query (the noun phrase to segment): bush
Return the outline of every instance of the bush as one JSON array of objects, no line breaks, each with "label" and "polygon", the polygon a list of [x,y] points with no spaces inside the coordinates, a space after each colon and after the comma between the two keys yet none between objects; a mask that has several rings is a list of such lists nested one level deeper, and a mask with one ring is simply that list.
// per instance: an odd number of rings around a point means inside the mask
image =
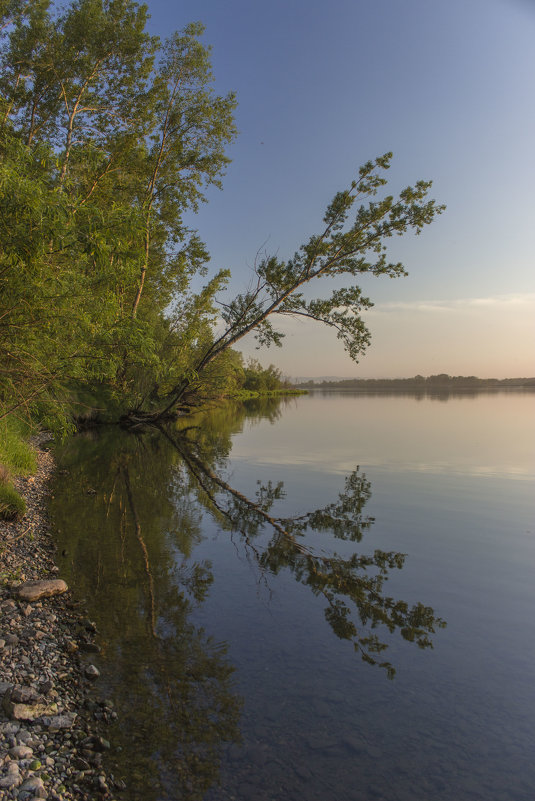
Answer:
[{"label": "bush", "polygon": [[11,484],[7,483],[0,483],[0,518],[11,520],[17,517],[22,517],[26,510],[26,505],[24,499],[19,495]]}]

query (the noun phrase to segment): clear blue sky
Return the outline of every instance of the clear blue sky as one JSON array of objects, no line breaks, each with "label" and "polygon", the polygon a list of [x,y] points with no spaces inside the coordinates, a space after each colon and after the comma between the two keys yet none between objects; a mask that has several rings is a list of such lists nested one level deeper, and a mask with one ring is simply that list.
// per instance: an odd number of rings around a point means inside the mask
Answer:
[{"label": "clear blue sky", "polygon": [[[287,257],[318,227],[325,206],[337,190],[344,188],[361,162],[390,150],[395,152],[389,191],[396,191],[420,178],[433,179],[433,196],[448,206],[447,212],[420,236],[394,240],[391,257],[404,262],[410,275],[400,280],[367,279],[363,285],[377,307],[365,317],[372,332],[372,347],[356,367],[337,340],[320,327],[302,323],[291,325],[283,348],[256,353],[264,363],[274,362],[289,375],[392,376],[442,372],[488,376],[535,375],[535,160],[533,154],[535,139],[535,0],[269,0],[148,0],[151,32],[164,36],[196,19],[206,24],[205,43],[211,45],[217,92],[237,92],[239,138],[229,152],[232,160],[221,192],[213,191],[193,222],[211,251],[213,268],[231,267],[234,290],[246,285],[259,246]],[[253,344],[243,352],[254,354]]]}]

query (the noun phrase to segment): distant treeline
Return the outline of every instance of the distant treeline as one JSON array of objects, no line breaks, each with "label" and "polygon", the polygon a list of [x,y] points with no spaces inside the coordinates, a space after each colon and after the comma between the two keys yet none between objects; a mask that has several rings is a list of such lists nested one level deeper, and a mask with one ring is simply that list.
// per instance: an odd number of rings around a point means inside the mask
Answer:
[{"label": "distant treeline", "polygon": [[373,391],[381,390],[420,391],[501,388],[535,388],[535,377],[498,379],[492,378],[480,378],[473,376],[452,376],[445,374],[439,374],[426,377],[419,375],[410,378],[394,379],[362,379],[358,378],[335,381],[318,381],[310,380],[295,385],[300,388],[307,388]]}]

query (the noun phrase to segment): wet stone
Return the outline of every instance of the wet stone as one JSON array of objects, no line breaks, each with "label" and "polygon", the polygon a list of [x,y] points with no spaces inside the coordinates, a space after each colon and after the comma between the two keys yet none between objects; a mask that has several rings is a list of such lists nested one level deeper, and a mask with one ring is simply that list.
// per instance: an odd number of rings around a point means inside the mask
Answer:
[{"label": "wet stone", "polygon": [[91,664],[86,667],[84,671],[85,675],[88,679],[93,680],[97,679],[100,675],[100,671],[93,665]]},{"label": "wet stone", "polygon": [[77,717],[75,713],[66,713],[68,714],[57,715],[49,717],[43,717],[43,724],[51,729],[59,730],[60,729],[70,729],[74,724],[76,717]]},{"label": "wet stone", "polygon": [[101,653],[101,648],[96,643],[88,642],[82,639],[79,643],[79,649],[84,652],[89,653]]},{"label": "wet stone", "polygon": [[312,774],[310,770],[303,764],[298,763],[293,766],[296,774],[301,780],[307,781],[312,778]]}]

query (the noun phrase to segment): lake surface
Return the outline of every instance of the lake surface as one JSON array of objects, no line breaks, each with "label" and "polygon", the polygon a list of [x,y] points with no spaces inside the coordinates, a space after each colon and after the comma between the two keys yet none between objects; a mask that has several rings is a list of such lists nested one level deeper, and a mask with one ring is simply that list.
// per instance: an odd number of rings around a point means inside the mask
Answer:
[{"label": "lake surface", "polygon": [[50,508],[59,546],[61,572],[98,627],[102,653],[90,659],[102,670],[97,692],[113,701],[119,721],[110,725],[112,772],[128,784],[124,798],[223,801],[452,801],[533,801],[535,789],[535,458],[533,419],[535,393],[502,392],[460,396],[411,397],[318,392],[280,402],[268,400],[225,406],[204,419],[185,422],[173,429],[134,436],[111,430],[80,435],[57,449],[59,467]]}]

